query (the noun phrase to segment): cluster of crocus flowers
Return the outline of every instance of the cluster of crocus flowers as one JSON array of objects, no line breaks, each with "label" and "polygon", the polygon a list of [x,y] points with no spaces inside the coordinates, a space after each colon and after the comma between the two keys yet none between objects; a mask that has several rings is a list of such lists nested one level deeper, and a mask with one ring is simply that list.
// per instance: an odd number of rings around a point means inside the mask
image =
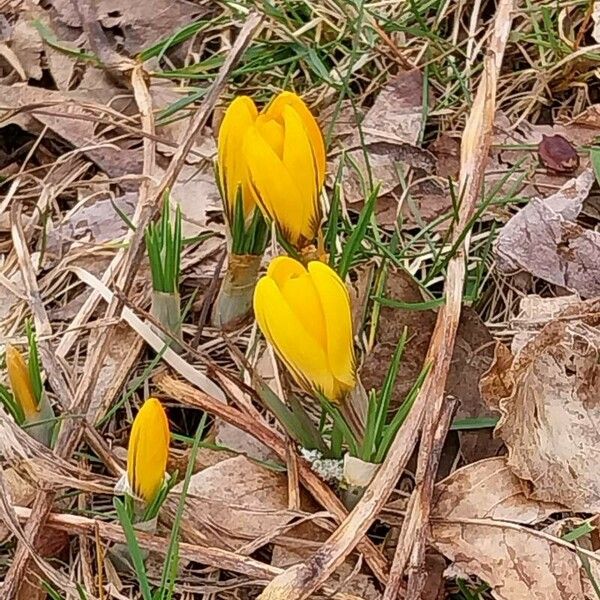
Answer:
[{"label": "cluster of crocus flowers", "polygon": [[276,257],[270,264],[266,274],[258,281],[254,296],[254,309],[257,322],[264,336],[273,347],[300,386],[310,393],[321,394],[331,402],[340,403],[356,384],[355,358],[353,346],[353,330],[349,294],[344,283],[333,269],[320,261],[312,261],[306,266],[288,256]]},{"label": "cluster of crocus flowers", "polygon": [[151,397],[145,401],[135,418],[131,429],[128,449],[127,466],[127,479],[131,493],[146,504],[152,503],[164,484],[169,450],[170,437],[168,420],[163,407],[158,399]]},{"label": "cluster of crocus flowers", "polygon": [[36,394],[29,365],[21,352],[15,347],[7,344],[6,351],[6,362],[8,377],[13,397],[13,412],[20,425],[25,427],[29,435],[41,443],[49,447],[51,443],[54,424],[54,413],[48,400],[40,389],[40,394]]},{"label": "cluster of crocus flowers", "polygon": [[229,221],[232,222],[236,203],[241,196],[246,220],[250,219],[257,206],[269,222],[275,222],[281,234],[288,243],[299,249],[313,241],[317,234],[321,219],[320,196],[325,176],[325,150],[322,133],[315,119],[301,98],[292,92],[281,92],[260,114],[251,98],[244,96],[237,97],[227,109],[220,128],[218,144],[218,163],[219,179]]}]

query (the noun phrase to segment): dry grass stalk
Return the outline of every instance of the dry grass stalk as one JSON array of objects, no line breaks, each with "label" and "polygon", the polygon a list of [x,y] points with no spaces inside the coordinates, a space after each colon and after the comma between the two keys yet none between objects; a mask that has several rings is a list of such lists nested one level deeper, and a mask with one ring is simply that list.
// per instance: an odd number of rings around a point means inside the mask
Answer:
[{"label": "dry grass stalk", "polygon": [[[433,402],[425,416],[422,439],[419,451],[416,486],[407,515],[403,524],[384,600],[395,600],[406,565],[410,559],[408,597],[419,597],[424,584],[423,571],[427,525],[430,512],[430,504],[440,453],[434,451],[436,440],[444,440],[450,423],[450,418],[444,419],[448,403],[443,388],[433,398]],[[496,110],[496,91],[498,78],[512,20],[514,0],[504,0],[498,7],[488,51],[484,63],[484,70],[470,114],[465,126],[461,146],[461,168],[459,178],[459,188],[463,202],[458,230],[459,234],[466,227],[481,192],[489,148],[491,143],[493,122]],[[452,351],[460,314],[465,273],[465,256],[468,252],[469,236],[467,236],[464,249],[457,253],[450,264],[446,285],[446,307],[452,306],[452,319],[446,350]]]},{"label": "dry grass stalk", "polygon": [[[280,568],[274,567],[243,555],[218,548],[204,547],[189,543],[180,542],[180,557],[184,560],[194,561],[214,567],[242,574],[254,579],[269,580],[283,572]],[[56,529],[83,536],[93,536],[97,534],[102,539],[121,544],[127,543],[121,526],[76,515],[53,513],[48,516],[47,524]],[[162,556],[166,555],[169,543],[168,539],[141,531],[138,534],[138,541],[143,548],[156,553]],[[356,596],[344,593],[336,592],[330,587],[325,586],[323,592],[336,600],[361,600]],[[20,521],[27,522],[31,515],[31,509],[16,506],[12,508]]]}]

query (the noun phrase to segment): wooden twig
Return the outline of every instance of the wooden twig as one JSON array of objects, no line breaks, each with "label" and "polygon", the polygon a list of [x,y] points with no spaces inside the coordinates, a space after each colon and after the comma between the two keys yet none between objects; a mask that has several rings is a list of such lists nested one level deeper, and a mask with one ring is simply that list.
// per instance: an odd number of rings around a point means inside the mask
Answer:
[{"label": "wooden twig", "polygon": [[[419,450],[417,484],[410,503],[396,550],[389,583],[383,600],[395,600],[400,580],[408,562],[409,566],[408,598],[419,598],[424,582],[424,566],[426,535],[429,519],[434,479],[439,457],[435,440],[445,439],[450,422],[446,422],[445,429],[441,429],[447,409],[445,397],[436,397],[425,422],[422,442]],[[481,78],[473,106],[466,124],[461,147],[461,168],[459,178],[459,188],[466,204],[473,207],[480,196],[491,139],[496,100],[496,86],[511,23],[514,0],[503,0],[498,7]],[[463,231],[469,225],[461,213],[458,231]],[[464,281],[464,262],[462,262],[462,271],[456,274]],[[469,240],[467,235],[465,246],[466,252]],[[460,260],[465,261],[461,253]]]},{"label": "wooden twig", "polygon": [[[465,277],[465,267],[470,238],[467,234],[454,256],[449,260],[445,286],[445,303],[439,311],[426,360],[432,367],[408,417],[395,439],[383,464],[351,514],[317,552],[306,561],[292,567],[271,582],[260,596],[260,600],[304,600],[330,576],[365,534],[392,491],[413,450],[427,413],[431,411],[439,419],[461,311],[462,293]],[[464,232],[470,221],[478,199],[491,137],[491,126],[493,121],[496,77],[502,60],[504,46],[491,46],[484,71],[470,116],[465,128],[461,150],[461,202],[457,232]],[[504,0],[499,7],[495,23],[497,38],[507,40],[513,0]],[[418,507],[414,501],[411,506]]]},{"label": "wooden twig", "polygon": [[[187,154],[216,104],[228,76],[250,42],[261,22],[261,17],[252,12],[248,17],[232,49],[217,75],[201,107],[192,119],[181,143],[160,182],[151,188],[141,187],[139,200],[134,217],[136,229],[130,236],[129,244],[119,252],[109,267],[111,273],[118,273],[117,284],[125,295],[129,292],[143,254],[143,238],[146,227],[158,213],[164,192],[171,187],[183,165]],[[30,544],[20,543],[17,547],[12,564],[7,573],[0,592],[0,598],[16,598],[27,568],[30,548],[35,547],[42,527],[51,511],[54,498],[54,492],[45,492],[38,495],[34,501],[29,520],[25,528],[25,537]],[[87,414],[92,396],[91,392],[97,380],[106,351],[109,346],[114,327],[107,327],[96,339],[87,356],[83,375],[75,393],[70,409],[80,414]],[[55,449],[56,455],[68,458],[73,454],[80,440],[83,429],[80,422],[66,420],[60,432]],[[107,310],[107,318],[115,317],[123,304],[115,297]],[[151,107],[141,106],[142,123],[147,123],[144,113],[152,114]],[[145,147],[144,156],[144,165],[147,169],[151,160]],[[146,138],[151,145],[156,143],[150,138]],[[143,173],[151,180],[152,173]]]}]

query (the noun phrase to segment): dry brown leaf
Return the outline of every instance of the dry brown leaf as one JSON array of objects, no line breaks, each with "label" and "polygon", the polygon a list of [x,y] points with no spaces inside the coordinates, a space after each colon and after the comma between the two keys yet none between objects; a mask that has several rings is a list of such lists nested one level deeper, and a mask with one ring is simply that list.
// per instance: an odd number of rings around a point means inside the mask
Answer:
[{"label": "dry brown leaf", "polygon": [[173,187],[171,194],[172,204],[177,203],[181,207],[182,217],[182,228],[184,237],[192,237],[204,233],[207,229],[218,230],[224,229],[216,223],[209,223],[211,217],[222,213],[222,205],[219,192],[215,181],[214,172],[210,169],[201,170],[196,166],[187,165],[182,168],[179,176]]},{"label": "dry brown leaf", "polygon": [[[399,74],[384,87],[367,113],[362,123],[362,136],[357,132],[343,142],[343,146],[348,149],[345,155],[347,166],[352,165],[346,171],[343,181],[343,187],[346,201],[350,203],[364,202],[364,192],[362,182],[368,180],[368,173],[363,146],[366,150],[374,183],[381,183],[380,196],[390,193],[401,184],[397,169],[397,163],[403,163],[412,167],[433,171],[435,160],[433,155],[417,146],[422,125],[423,105],[423,77],[420,70],[414,69]],[[338,172],[341,157],[337,156],[328,170],[332,177]]]},{"label": "dry brown leaf", "polygon": [[583,598],[582,578],[576,553],[571,549],[561,544],[559,540],[511,523],[481,520],[480,522],[445,522],[435,521],[431,523],[431,543],[460,569],[468,573],[476,575],[493,588],[493,596],[498,600],[579,600]]},{"label": "dry brown leaf", "polygon": [[547,324],[512,357],[505,351],[501,352],[502,365],[498,360],[482,380],[482,389],[491,404],[497,404],[502,416],[497,428],[497,435],[504,441],[509,453],[508,464],[517,476],[528,483],[528,496],[534,500],[561,503],[573,511],[590,512],[600,510],[600,480],[595,453],[600,444],[600,407],[597,402],[600,378],[600,332],[598,328],[600,310],[597,303],[589,301],[569,306],[556,319]]},{"label": "dry brown leaf", "polygon": [[524,270],[549,282],[575,292],[586,298],[600,295],[600,233],[585,229],[572,221],[579,213],[594,181],[593,171],[589,169],[565,185],[556,193],[545,199],[534,199],[514,216],[499,233],[495,248],[499,268],[505,272]]},{"label": "dry brown leaf", "polygon": [[43,49],[43,45],[42,40],[37,30],[28,21],[24,14],[16,23],[12,30],[10,43],[10,47],[17,57],[27,78],[39,80],[42,76],[41,57]]},{"label": "dry brown leaf", "polygon": [[[361,380],[367,389],[380,389],[392,354],[405,327],[408,329],[409,341],[402,360],[392,398],[392,407],[400,405],[422,369],[435,322],[436,314],[433,310],[411,310],[387,307],[382,307],[379,328],[374,349],[366,356],[361,372]],[[460,401],[457,418],[493,416],[481,398],[479,388],[480,377],[490,366],[493,353],[492,337],[484,324],[474,311],[465,308],[462,315],[446,390]],[[468,461],[495,455],[501,446],[501,442],[493,439],[491,430],[460,432],[461,450]],[[387,285],[387,297],[407,303],[419,303],[424,301],[419,286],[407,272],[400,270],[390,270]]]},{"label": "dry brown leaf", "polygon": [[[284,476],[257,464],[244,456],[237,456],[223,461],[192,476],[184,512],[185,526],[181,529],[184,540],[196,543],[203,543],[220,548],[237,550],[249,542],[274,532],[277,528],[289,522],[296,515],[288,510],[287,483]],[[176,493],[182,488],[179,483],[167,501],[167,512],[173,514],[180,496]]]},{"label": "dry brown leaf", "polygon": [[506,457],[494,457],[470,464],[456,471],[436,485],[432,503],[434,508],[431,516],[446,519],[475,518],[488,518],[498,520],[507,520],[523,524],[533,524],[544,520],[554,513],[564,511],[566,507],[555,503],[534,502],[528,499],[524,492],[523,482],[514,474],[508,465]]},{"label": "dry brown leaf", "polygon": [[[181,26],[189,23],[206,11],[190,2],[179,0],[149,0],[145,2],[130,2],[126,0],[98,0],[94,3],[99,21],[105,29],[118,28],[124,33],[123,45],[128,52],[134,54],[163,37],[170,35]],[[71,27],[81,27],[81,19],[73,3],[68,0],[52,0],[53,5],[62,21]]]},{"label": "dry brown leaf", "polygon": [[526,496],[524,483],[512,473],[505,456],[477,462],[460,469],[436,485],[433,501],[431,532],[432,545],[454,562],[454,568],[479,577],[493,588],[493,596],[500,600],[520,600],[524,598],[545,598],[571,600],[583,598],[583,584],[585,578],[574,550],[551,536],[525,527],[543,521],[554,513],[563,512],[566,508],[559,504],[534,501]]}]

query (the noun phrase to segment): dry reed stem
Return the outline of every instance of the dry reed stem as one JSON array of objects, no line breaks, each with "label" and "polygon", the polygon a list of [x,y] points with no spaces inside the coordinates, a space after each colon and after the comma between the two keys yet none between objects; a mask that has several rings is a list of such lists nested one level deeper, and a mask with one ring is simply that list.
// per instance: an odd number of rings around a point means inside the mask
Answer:
[{"label": "dry reed stem", "polygon": [[[345,559],[368,529],[388,498],[409,458],[425,421],[435,429],[441,413],[446,380],[450,365],[461,311],[462,293],[465,277],[465,257],[468,252],[469,236],[465,236],[463,244],[449,262],[445,286],[445,303],[439,311],[426,360],[433,366],[404,425],[398,433],[385,461],[359,502],[344,522],[313,556],[304,562],[293,566],[272,581],[260,596],[260,600],[303,600],[322,584]],[[495,85],[504,47],[493,45],[500,40],[506,40],[510,26],[511,0],[505,0],[497,10],[496,29],[476,99],[465,128],[461,153],[460,188],[462,195],[457,232],[462,232],[469,222],[478,199],[490,142],[495,98]],[[422,510],[423,506],[418,502],[412,502],[413,510]],[[408,543],[412,544],[412,540],[402,541],[398,544]]]},{"label": "dry reed stem", "polygon": [[[261,17],[255,13],[249,15],[233,47],[213,83],[202,105],[192,120],[177,151],[174,155],[161,181],[151,188],[142,185],[133,221],[137,228],[130,237],[128,246],[118,253],[108,269],[113,273],[118,273],[116,284],[126,296],[130,289],[143,254],[143,235],[147,226],[159,211],[164,192],[171,187],[183,165],[188,151],[194,142],[196,136],[205,124],[216,103],[232,69],[243,53],[261,23]],[[19,543],[0,592],[1,597],[15,598],[26,573],[30,555],[30,549],[34,548],[43,525],[51,510],[55,494],[51,492],[43,492],[36,497],[24,535],[29,544]],[[69,409],[79,414],[87,414],[92,396],[91,392],[97,380],[114,328],[109,326],[96,339],[87,356],[83,375]],[[58,456],[70,457],[76,449],[84,429],[79,422],[65,420],[57,441],[55,451]],[[138,88],[135,99],[141,102],[142,125],[147,127],[152,116],[148,90],[140,90],[140,86],[146,87],[145,81],[134,71],[133,82]],[[156,144],[151,138],[144,138],[144,169],[150,168],[155,160],[148,155],[154,152]],[[122,302],[115,297],[108,308],[106,317],[111,318],[121,310]],[[144,172],[145,177],[150,181],[152,173]]]}]

